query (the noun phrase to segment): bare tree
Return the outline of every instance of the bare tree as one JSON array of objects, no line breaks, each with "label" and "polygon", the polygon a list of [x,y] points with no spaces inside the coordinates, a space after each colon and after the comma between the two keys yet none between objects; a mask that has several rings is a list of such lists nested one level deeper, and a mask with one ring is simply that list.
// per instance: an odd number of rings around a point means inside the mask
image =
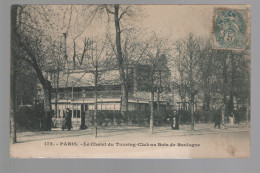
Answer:
[{"label": "bare tree", "polygon": [[109,66],[112,58],[108,55],[108,51],[106,50],[107,46],[106,41],[98,43],[97,41],[92,41],[94,40],[90,41],[91,45],[90,51],[86,53],[87,63],[88,61],[87,65],[88,71],[94,75],[94,79],[95,95],[94,117],[94,137],[97,137],[98,127],[98,122],[97,118],[98,110],[98,89],[100,81],[100,78],[102,74],[109,70]]},{"label": "bare tree", "polygon": [[134,7],[130,5],[123,5],[116,4],[112,5],[95,5],[91,6],[91,17],[89,18],[93,18],[97,15],[103,14],[107,14],[108,16],[108,21],[111,21],[110,17],[112,17],[115,29],[115,42],[117,63],[120,75],[121,91],[121,112],[124,118],[126,118],[127,114],[128,106],[128,98],[127,81],[127,77],[125,73],[124,61],[122,47],[122,42],[121,35],[123,31],[122,28],[122,24],[124,20],[124,18],[127,22],[127,17],[129,18],[133,17],[136,13],[136,11]]},{"label": "bare tree", "polygon": [[247,111],[251,105],[247,103],[250,96],[250,90],[249,92],[250,84],[250,74],[249,69],[250,61],[248,58],[248,50],[243,51],[219,50],[218,49],[215,59],[216,72],[218,76],[220,83],[218,89],[222,95],[224,114],[223,118],[222,123],[224,123],[224,117],[235,115],[234,107],[236,106],[238,111],[239,109],[238,105],[234,105],[235,101],[234,100],[241,102],[244,107],[247,107]]},{"label": "bare tree", "polygon": [[[51,130],[51,120],[52,116],[51,109],[51,91],[52,87],[50,81],[45,77],[44,72],[48,65],[52,61],[51,56],[53,53],[53,42],[56,38],[54,37],[55,32],[49,32],[56,29],[53,25],[51,16],[55,13],[52,7],[44,6],[24,5],[19,8],[17,15],[18,19],[16,23],[17,33],[15,36],[17,44],[22,51],[19,55],[19,58],[26,62],[35,70],[37,77],[41,84],[44,92],[44,102],[45,116],[42,129],[47,130]],[[48,8],[48,14],[46,11]]]},{"label": "bare tree", "polygon": [[61,38],[61,40],[59,42],[55,41],[53,43],[52,50],[51,48],[52,54],[51,52],[52,62],[51,60],[48,64],[48,72],[52,73],[52,78],[51,83],[52,87],[54,90],[55,104],[54,113],[55,117],[57,117],[58,108],[58,104],[59,98],[58,99],[59,93],[59,84],[61,72],[62,72],[66,65],[66,60],[64,57],[64,43]]},{"label": "bare tree", "polygon": [[229,115],[234,114],[235,99],[241,102],[247,103],[247,99],[249,95],[249,71],[248,71],[250,62],[248,58],[248,51],[215,50],[211,48],[210,40],[202,40],[195,37],[191,33],[188,38],[188,39],[176,42],[177,55],[175,61],[175,67],[178,73],[174,83],[179,90],[179,94],[183,103],[188,99],[189,103],[191,118],[191,129],[194,130],[194,103],[200,100],[203,104],[203,110],[217,109],[221,108],[223,112],[222,117],[222,122],[224,126],[225,118]]},{"label": "bare tree", "polygon": [[201,44],[201,48],[200,59],[199,68],[201,85],[201,89],[203,93],[203,105],[202,109],[206,111],[210,110],[211,97],[211,93],[213,92],[216,82],[216,78],[214,74],[215,69],[216,70],[214,65],[215,51],[212,50],[211,45],[211,41],[209,40],[206,41],[202,40],[200,44]]},{"label": "bare tree", "polygon": [[149,76],[149,81],[146,85],[150,86],[149,87],[150,97],[150,133],[153,133],[154,115],[155,94],[156,90],[160,89],[161,91],[162,83],[162,77],[161,79],[162,70],[164,70],[167,65],[165,61],[165,55],[168,54],[169,49],[168,51],[166,44],[167,40],[160,38],[154,34],[153,35],[149,40],[149,45],[146,51],[145,52],[145,57],[140,61],[144,64],[149,65],[144,69]]},{"label": "bare tree", "polygon": [[194,36],[190,33],[187,39],[182,41],[177,41],[176,44],[176,49],[178,53],[179,61],[178,63],[180,75],[181,75],[183,82],[185,81],[186,86],[183,87],[186,88],[188,95],[189,101],[189,105],[191,117],[191,130],[194,130],[194,111],[195,95],[199,92],[198,90],[199,84],[198,86],[199,78],[199,73],[198,73],[200,58],[199,60],[200,54],[200,45],[198,39],[194,38]]},{"label": "bare tree", "polygon": [[[142,36],[146,35],[136,28],[132,28],[128,30],[125,30],[122,34],[122,46],[123,64],[125,72],[126,83],[127,99],[128,101],[128,94],[132,92],[131,89],[133,89],[132,84],[132,69],[137,66],[141,61],[141,60],[145,55],[145,53],[149,46],[148,41],[143,39]],[[117,53],[116,51],[116,47],[111,38],[111,34],[109,30],[107,30],[107,32],[106,37],[111,47],[112,53],[115,57]],[[125,119],[128,123],[129,117],[130,119],[129,114]]]}]

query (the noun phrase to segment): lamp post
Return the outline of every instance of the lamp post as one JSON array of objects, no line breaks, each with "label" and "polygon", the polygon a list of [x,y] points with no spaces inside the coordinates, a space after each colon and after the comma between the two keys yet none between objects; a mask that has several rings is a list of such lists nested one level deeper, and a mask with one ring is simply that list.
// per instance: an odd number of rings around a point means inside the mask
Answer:
[{"label": "lamp post", "polygon": [[84,88],[82,91],[82,93],[83,103],[81,107],[81,124],[80,129],[82,130],[86,129],[85,120],[85,107],[84,100],[86,96],[86,92]]},{"label": "lamp post", "polygon": [[[100,98],[101,108],[101,113],[100,116],[101,114],[101,119],[103,119],[103,104],[102,106],[103,102],[103,95],[101,93],[101,100]],[[106,113],[104,119],[106,123]]]}]

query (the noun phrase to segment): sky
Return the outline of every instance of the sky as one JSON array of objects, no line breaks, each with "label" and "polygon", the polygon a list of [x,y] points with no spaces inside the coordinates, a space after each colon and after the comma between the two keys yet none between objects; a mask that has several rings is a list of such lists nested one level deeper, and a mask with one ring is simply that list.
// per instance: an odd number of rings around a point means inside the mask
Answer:
[{"label": "sky", "polygon": [[[214,13],[214,8],[218,7],[231,8],[246,8],[249,6],[241,6],[235,5],[231,6],[211,5],[145,5],[143,13],[148,17],[143,18],[142,25],[148,29],[146,30],[154,31],[164,37],[169,37],[173,41],[184,39],[188,36],[189,33],[193,33],[196,37],[200,37],[206,39],[211,38],[212,36],[213,17]],[[173,68],[172,70],[176,72]]]},{"label": "sky", "polygon": [[[200,37],[206,38],[210,38],[212,30],[212,24],[213,12],[214,6],[196,5],[136,5],[143,9],[142,14],[138,20],[134,20],[135,24],[143,30],[142,39],[149,38],[153,31],[161,38],[166,38],[172,43],[179,39],[183,39],[188,36],[190,32]],[[82,40],[83,41],[85,37],[89,37],[100,40],[104,39],[106,31],[107,23],[107,15],[105,14],[101,20],[96,20],[92,21],[92,24],[87,27],[84,32],[78,40]],[[114,30],[113,17],[110,23],[111,29],[111,33],[114,34]],[[72,46],[72,41],[73,35],[71,35],[71,39],[68,39],[68,44]],[[66,15],[67,19],[69,20],[69,15]],[[130,24],[133,21],[129,21]],[[79,45],[83,43],[79,43],[78,47]]]},{"label": "sky", "polygon": [[172,35],[176,40],[181,39],[186,37],[190,32],[196,35],[196,36],[210,38],[212,31],[212,25],[214,8],[218,7],[231,8],[237,8],[241,9],[246,8],[249,6],[241,5],[234,5],[230,6],[224,5],[143,5],[144,10],[143,12],[147,17],[144,18],[142,24],[143,26],[147,26],[149,30],[154,30],[152,31],[158,32],[163,35]]},{"label": "sky", "polygon": [[[213,22],[214,8],[218,7],[231,8],[246,8],[249,6],[242,6],[234,5],[230,6],[224,5],[136,5],[143,9],[142,14],[138,20],[134,20],[137,26],[144,30],[145,35],[142,35],[142,38],[148,37],[149,33],[154,32],[160,37],[167,38],[173,43],[177,40],[184,39],[188,36],[189,33],[193,33],[196,37],[200,37],[206,39],[211,38]],[[106,30],[107,24],[107,15],[104,15],[101,20],[92,21],[92,26],[87,27],[82,35],[82,41],[84,37],[90,37],[98,39],[104,38]],[[111,33],[114,34],[114,30],[113,17],[110,24],[111,28]],[[133,21],[129,21],[130,24]]]},{"label": "sky", "polygon": [[[140,27],[149,32],[155,32],[162,36],[168,36],[170,35],[174,37],[174,39],[179,39],[187,36],[191,32],[198,36],[209,37],[212,29],[212,22],[213,12],[214,6],[197,5],[190,6],[192,5],[138,5],[143,9],[142,14],[144,14],[140,16],[141,20],[136,20],[136,25]],[[100,36],[104,34],[105,30],[105,26],[107,26],[107,17],[105,14],[103,22],[95,22],[92,26],[88,26],[85,32],[88,36],[91,33],[92,36]],[[111,27],[114,27],[113,20],[111,23]],[[115,29],[111,28],[111,33]]]},{"label": "sky", "polygon": [[[169,37],[171,41],[175,41],[187,37],[189,33],[193,33],[195,36],[205,38],[210,38],[212,31],[213,12],[215,7],[245,8],[249,6],[242,6],[234,5],[230,6],[224,5],[136,5],[143,9],[142,14],[139,19],[135,21],[137,26],[143,30],[148,32],[143,33],[149,33],[154,32],[162,37]],[[107,15],[102,17],[102,21],[97,22],[91,26],[88,26],[86,30],[84,35],[91,35],[91,37],[96,37],[100,38],[104,37],[105,29],[107,25]],[[110,21],[111,27],[115,27],[112,20]],[[114,32],[114,28],[111,28],[112,35]]]},{"label": "sky", "polygon": [[212,24],[213,10],[213,6],[198,6],[176,5],[149,5],[144,7],[144,12],[148,17],[144,18],[143,25],[148,27],[151,30],[157,31],[164,35],[172,35],[174,38],[179,39],[186,37],[190,32],[198,36],[209,37],[211,32]]}]

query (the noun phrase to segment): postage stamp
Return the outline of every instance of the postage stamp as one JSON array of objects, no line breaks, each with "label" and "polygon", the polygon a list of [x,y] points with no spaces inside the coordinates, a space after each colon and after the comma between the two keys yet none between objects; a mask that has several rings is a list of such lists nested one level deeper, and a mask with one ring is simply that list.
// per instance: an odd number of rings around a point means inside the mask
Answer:
[{"label": "postage stamp", "polygon": [[245,49],[247,40],[247,9],[238,9],[220,8],[216,8],[214,9],[213,22],[213,30],[212,34],[213,40],[213,48],[218,49]]}]

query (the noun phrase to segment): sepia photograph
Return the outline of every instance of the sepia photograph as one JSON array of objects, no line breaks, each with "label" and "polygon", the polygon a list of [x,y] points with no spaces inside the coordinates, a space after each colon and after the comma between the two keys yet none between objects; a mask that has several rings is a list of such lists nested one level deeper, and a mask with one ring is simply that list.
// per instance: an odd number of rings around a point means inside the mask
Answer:
[{"label": "sepia photograph", "polygon": [[170,159],[187,158],[250,158],[250,119],[251,47],[251,5],[150,5],[98,4],[74,5],[18,4],[10,6],[11,19],[10,95],[10,158],[147,158],[151,159],[166,158]]}]

